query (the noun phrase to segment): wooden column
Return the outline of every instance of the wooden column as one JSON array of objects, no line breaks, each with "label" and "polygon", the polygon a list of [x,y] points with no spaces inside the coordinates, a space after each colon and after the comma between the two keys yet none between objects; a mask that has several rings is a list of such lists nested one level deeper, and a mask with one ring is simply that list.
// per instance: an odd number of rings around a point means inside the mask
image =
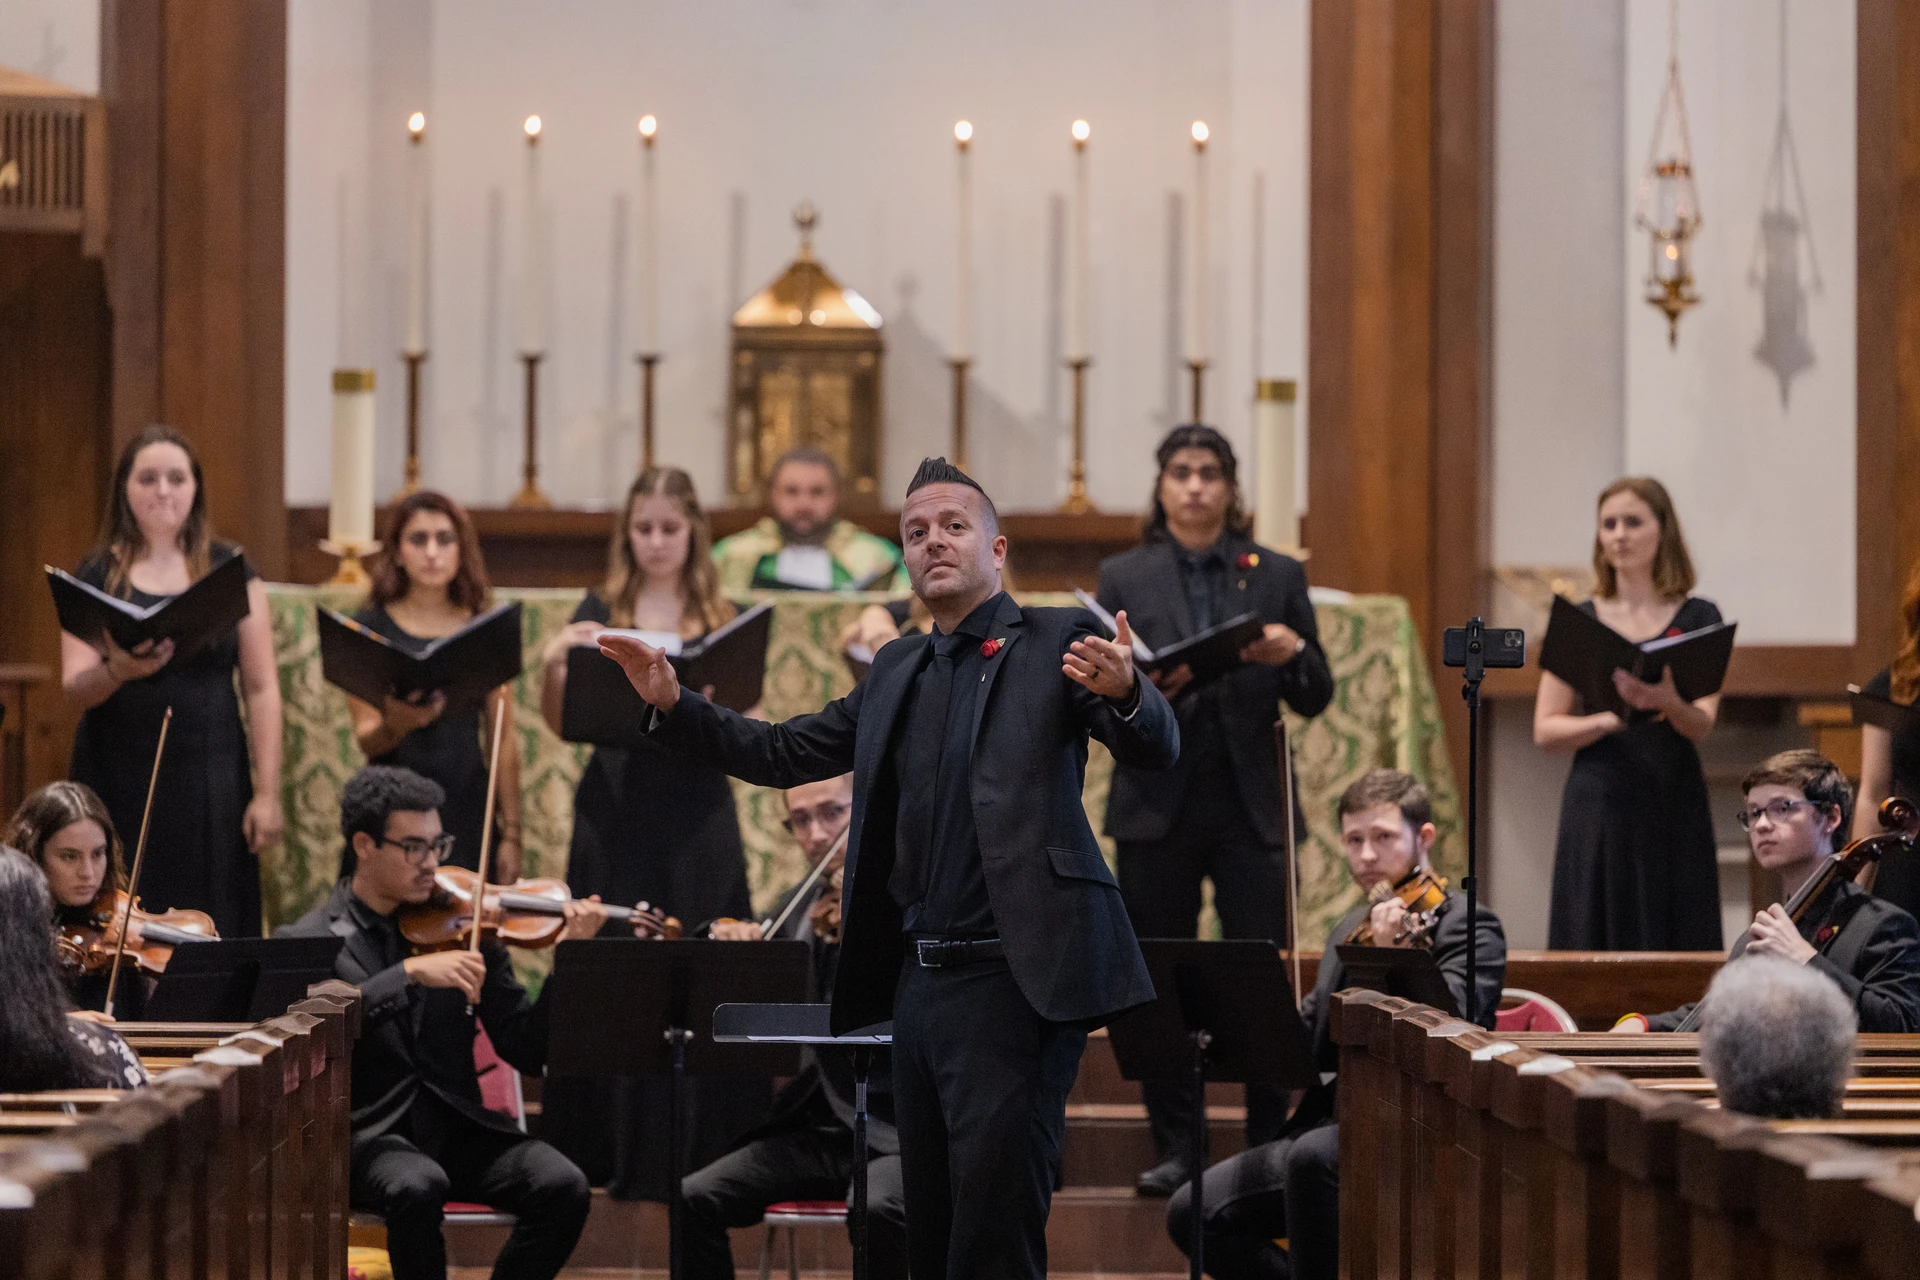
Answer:
[{"label": "wooden column", "polygon": [[285,0],[107,0],[102,13],[102,78],[111,130],[110,184],[114,199],[107,263],[113,334],[112,428],[116,445],[153,420],[168,422],[191,436],[202,458],[213,525],[218,535],[240,542],[263,574],[283,576],[286,554],[283,433],[287,6]]},{"label": "wooden column", "polygon": [[[1489,512],[1487,473],[1490,425],[1493,0],[1350,0],[1312,7],[1309,298],[1310,508],[1313,580],[1332,587],[1405,596],[1438,676],[1441,630],[1486,609]],[[1455,681],[1437,677],[1457,772],[1464,773],[1465,720]]]}]

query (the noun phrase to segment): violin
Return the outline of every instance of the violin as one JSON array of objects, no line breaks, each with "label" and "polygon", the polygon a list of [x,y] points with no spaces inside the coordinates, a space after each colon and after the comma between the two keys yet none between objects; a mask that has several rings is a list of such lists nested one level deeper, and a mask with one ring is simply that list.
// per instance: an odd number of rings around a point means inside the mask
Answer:
[{"label": "violin", "polygon": [[204,912],[180,908],[158,913],[146,911],[123,890],[107,889],[95,898],[82,922],[54,925],[55,954],[65,967],[86,974],[101,972],[115,963],[123,921],[129,918],[136,924],[142,941],[138,948],[128,944],[125,955],[142,971],[156,975],[164,972],[177,945],[220,940],[212,919]]},{"label": "violin", "polygon": [[[564,882],[548,878],[525,878],[508,885],[486,885],[480,909],[482,936],[495,938],[508,946],[539,950],[556,944],[565,926],[565,908],[575,900]],[[401,935],[419,951],[436,951],[470,947],[474,914],[474,891],[480,880],[476,872],[455,866],[442,866],[435,872],[435,889],[425,902],[403,906],[398,916]],[[610,919],[641,922],[640,936],[675,940],[683,935],[681,921],[652,908],[603,905]]]},{"label": "violin", "polygon": [[1448,881],[1425,866],[1419,866],[1397,884],[1390,886],[1383,881],[1375,884],[1368,892],[1367,899],[1370,906],[1398,898],[1406,912],[1395,938],[1382,943],[1374,938],[1369,915],[1347,939],[1347,945],[1385,945],[1430,948],[1432,944],[1431,934],[1438,910],[1444,902]]},{"label": "violin", "polygon": [[837,944],[840,940],[842,917],[842,890],[845,867],[836,865],[825,880],[825,885],[809,908],[809,921],[816,937],[826,944]]}]

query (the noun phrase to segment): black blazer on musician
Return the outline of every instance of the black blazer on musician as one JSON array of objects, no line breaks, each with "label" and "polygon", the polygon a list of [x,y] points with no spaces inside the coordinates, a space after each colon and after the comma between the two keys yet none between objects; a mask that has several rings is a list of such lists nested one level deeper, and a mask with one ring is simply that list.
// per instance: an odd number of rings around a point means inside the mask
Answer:
[{"label": "black blazer on musician", "polygon": [[[1298,561],[1231,533],[1227,535],[1228,573],[1237,602],[1230,613],[1253,612],[1265,623],[1285,623],[1307,642],[1301,654],[1284,667],[1250,664],[1222,678],[1218,700],[1224,720],[1224,735],[1237,787],[1254,828],[1264,841],[1277,846],[1285,843],[1284,806],[1273,727],[1281,699],[1303,716],[1317,716],[1332,699],[1334,683],[1318,634],[1304,571]],[[1132,631],[1150,648],[1164,648],[1196,633],[1174,545],[1162,536],[1102,562],[1097,598],[1108,611],[1126,610]],[[1183,760],[1171,773],[1152,776],[1123,762],[1116,763],[1106,819],[1106,834],[1119,841],[1160,841],[1170,833],[1188,785],[1189,769]],[[1198,697],[1182,697],[1175,708],[1184,727],[1200,706]]]},{"label": "black blazer on musician", "polygon": [[[1034,1010],[1052,1021],[1102,1020],[1152,999],[1154,993],[1118,890],[1087,821],[1081,799],[1089,734],[1099,738],[1121,760],[1141,770],[1167,769],[1178,758],[1178,726],[1164,698],[1142,679],[1140,705],[1131,721],[1062,673],[1062,657],[1073,640],[1096,632],[1094,619],[1082,609],[1026,608],[1003,596],[991,629],[1004,645],[988,665],[972,725],[971,796],[988,894],[1013,977]],[[685,688],[673,713],[654,717],[652,732],[665,744],[689,751],[749,783],[779,788],[854,773],[853,814],[845,866],[841,952],[833,992],[833,1026],[838,1033],[889,1019],[904,948],[901,912],[889,892],[899,800],[883,762],[892,745],[897,720],[932,641],[925,635],[901,637],[880,649],[868,679],[819,712],[772,725],[732,714]]]}]

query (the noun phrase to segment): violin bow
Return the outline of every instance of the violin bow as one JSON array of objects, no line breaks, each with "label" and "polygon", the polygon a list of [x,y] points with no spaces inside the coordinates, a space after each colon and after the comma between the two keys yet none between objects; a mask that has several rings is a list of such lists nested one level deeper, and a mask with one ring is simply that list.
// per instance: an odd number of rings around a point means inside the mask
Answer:
[{"label": "violin bow", "polygon": [[489,767],[482,834],[478,860],[472,930],[468,946],[469,951],[478,954],[483,928],[484,896],[490,864],[491,840],[506,704],[505,697],[495,696]]},{"label": "violin bow", "polygon": [[845,847],[851,831],[851,817],[847,826],[790,897],[786,906],[777,917],[772,918],[762,924],[762,939],[773,938],[802,901],[806,900],[813,886],[817,884],[831,863],[835,853]]},{"label": "violin bow", "polygon": [[126,948],[127,932],[140,878],[156,787],[173,710],[170,704],[165,710],[160,728],[132,867],[126,895],[126,904],[121,916],[118,938],[113,962],[109,970],[109,978],[103,1011],[111,1018],[118,976]]},{"label": "violin bow", "polygon": [[1288,927],[1293,989],[1297,1008],[1303,1004],[1304,994],[1301,989],[1302,970],[1298,907],[1300,886],[1295,833],[1295,802],[1290,752],[1290,737],[1283,716],[1275,720],[1275,735],[1283,795],[1283,815],[1288,872]]}]

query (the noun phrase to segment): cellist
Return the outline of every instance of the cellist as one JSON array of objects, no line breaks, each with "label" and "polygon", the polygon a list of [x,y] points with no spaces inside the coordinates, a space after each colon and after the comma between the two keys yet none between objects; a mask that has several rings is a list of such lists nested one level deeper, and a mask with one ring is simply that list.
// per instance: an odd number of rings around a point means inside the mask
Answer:
[{"label": "cellist", "polygon": [[[1771,955],[1815,968],[1837,984],[1855,1006],[1861,1032],[1909,1032],[1920,1030],[1920,924],[1907,911],[1876,897],[1850,879],[1842,876],[1806,905],[1797,924],[1779,902],[1756,914],[1739,948],[1743,954]],[[1834,853],[1839,834],[1851,830],[1853,791],[1839,767],[1813,750],[1799,749],[1775,754],[1750,771],[1742,783],[1744,800],[1740,818],[1758,865],[1781,874],[1783,897],[1790,903]],[[1629,1013],[1612,1029],[1617,1032],[1672,1031],[1689,1021],[1694,1003],[1660,1014]]]}]

